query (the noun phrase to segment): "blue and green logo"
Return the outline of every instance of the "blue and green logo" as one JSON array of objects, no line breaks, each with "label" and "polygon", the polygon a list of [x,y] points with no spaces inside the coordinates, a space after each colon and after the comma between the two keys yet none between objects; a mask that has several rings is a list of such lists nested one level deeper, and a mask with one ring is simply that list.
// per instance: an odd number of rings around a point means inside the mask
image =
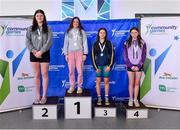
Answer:
[{"label": "blue and green logo", "polygon": [[7,25],[0,25],[0,36],[3,36],[7,27]]},{"label": "blue and green logo", "polygon": [[[1,105],[10,93],[10,77],[9,62],[2,59],[0,59],[0,74],[3,80],[0,88],[0,103]],[[14,76],[22,59],[26,50],[26,48],[24,48],[20,54],[12,61],[12,66],[13,76]],[[6,57],[10,59],[13,58],[14,54],[15,53],[11,50],[8,50],[6,53]],[[23,91],[22,86],[18,88],[18,90]]]},{"label": "blue and green logo", "polygon": [[[150,91],[151,87],[151,78],[152,72],[154,76],[155,75],[156,75],[162,64],[164,60],[168,54],[170,50],[173,45],[172,43],[170,46],[169,44],[169,48],[168,46],[155,60],[154,63],[155,65],[153,69],[153,72],[152,71],[152,60],[148,58],[146,60],[144,65],[144,69],[145,77],[142,83],[140,91],[140,99],[141,99]],[[157,53],[156,49],[154,48],[152,48],[151,50],[150,48],[149,55],[152,57],[154,57]],[[164,91],[162,92],[167,91],[166,87],[165,87],[162,85],[160,85],[159,88],[159,90]],[[176,41],[180,40],[179,39],[179,36],[175,36],[172,38]],[[176,88],[174,89],[173,87],[173,92]]]},{"label": "blue and green logo", "polygon": [[0,90],[0,104],[2,104],[2,103],[6,98],[9,94],[10,92],[10,82],[9,67],[9,63],[7,61],[1,60],[0,61],[0,73],[3,79],[2,84]]}]

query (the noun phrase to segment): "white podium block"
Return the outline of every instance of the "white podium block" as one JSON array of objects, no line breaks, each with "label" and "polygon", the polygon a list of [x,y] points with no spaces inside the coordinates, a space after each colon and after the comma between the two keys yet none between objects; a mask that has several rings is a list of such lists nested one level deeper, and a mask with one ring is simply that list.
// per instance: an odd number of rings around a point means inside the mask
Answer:
[{"label": "white podium block", "polygon": [[148,118],[148,110],[140,101],[140,107],[134,107],[136,106],[130,107],[129,108],[127,101],[124,105],[126,110],[126,119],[137,119]]},{"label": "white podium block", "polygon": [[88,90],[83,90],[83,93],[81,94],[76,94],[76,90],[74,93],[70,94],[66,93],[66,95],[64,100],[65,104],[64,102],[65,112],[65,119],[88,119],[92,118],[92,99],[90,95],[90,91]]},{"label": "white podium block", "polygon": [[47,119],[56,119],[57,121],[58,110],[57,105],[58,101],[58,97],[50,97],[47,99],[47,103],[42,105],[41,104],[35,105],[37,104],[33,104],[32,111],[33,109],[33,119],[36,119],[34,120],[38,119],[42,120]]},{"label": "white podium block", "polygon": [[116,117],[116,107],[114,103],[112,103],[108,106],[104,105],[99,105],[101,106],[96,105],[94,109],[95,109],[95,117]]}]

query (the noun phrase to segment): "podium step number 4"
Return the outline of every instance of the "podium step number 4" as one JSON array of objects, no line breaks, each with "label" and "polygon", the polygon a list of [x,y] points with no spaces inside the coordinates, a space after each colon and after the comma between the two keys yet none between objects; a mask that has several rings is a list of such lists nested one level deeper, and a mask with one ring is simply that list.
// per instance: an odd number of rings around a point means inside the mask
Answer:
[{"label": "podium step number 4", "polygon": [[146,109],[134,109],[130,110],[127,110],[126,113],[126,118],[129,119],[137,119],[144,118],[148,118],[148,110]]}]

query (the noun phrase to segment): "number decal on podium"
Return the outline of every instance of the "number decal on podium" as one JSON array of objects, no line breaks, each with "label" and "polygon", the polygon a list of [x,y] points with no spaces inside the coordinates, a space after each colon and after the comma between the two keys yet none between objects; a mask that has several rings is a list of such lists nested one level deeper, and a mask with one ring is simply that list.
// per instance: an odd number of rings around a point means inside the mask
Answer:
[{"label": "number decal on podium", "polygon": [[81,119],[85,118],[87,119],[91,118],[92,113],[90,112],[92,112],[91,108],[92,110],[91,103],[91,97],[65,97],[65,119]]},{"label": "number decal on podium", "polygon": [[48,117],[47,112],[48,114],[48,109],[46,108],[42,108],[43,111],[45,111],[43,115],[41,116],[44,117]]},{"label": "number decal on podium", "polygon": [[134,116],[139,117],[139,112],[137,110],[134,114]]},{"label": "number decal on podium", "polygon": [[57,119],[57,105],[33,105],[33,119]]},{"label": "number decal on podium", "polygon": [[74,105],[77,105],[77,114],[80,114],[80,102],[75,102]]},{"label": "number decal on podium", "polygon": [[107,110],[104,110],[104,116],[107,116],[108,115]]},{"label": "number decal on podium", "polygon": [[105,118],[112,117],[116,117],[116,108],[114,107],[95,107],[95,117],[107,117]]},{"label": "number decal on podium", "polygon": [[136,109],[127,109],[126,112],[126,118],[129,119],[137,119],[144,118],[148,118],[148,109],[138,109],[137,111],[137,107]]}]

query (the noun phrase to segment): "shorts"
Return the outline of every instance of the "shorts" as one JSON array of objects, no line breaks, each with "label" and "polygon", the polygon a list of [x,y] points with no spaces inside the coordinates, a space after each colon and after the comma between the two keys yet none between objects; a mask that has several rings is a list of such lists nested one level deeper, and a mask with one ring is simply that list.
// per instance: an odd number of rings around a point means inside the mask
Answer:
[{"label": "shorts", "polygon": [[45,62],[49,63],[50,61],[50,51],[48,51],[42,54],[42,58],[37,58],[34,56],[32,52],[30,52],[30,61],[33,62]]},{"label": "shorts", "polygon": [[97,67],[101,70],[100,71],[98,74],[96,71],[96,77],[109,77],[110,76],[110,72],[111,71],[107,72],[105,70],[107,66],[99,66]]},{"label": "shorts", "polygon": [[[127,67],[127,71],[135,72],[136,71],[134,71],[129,67]],[[139,72],[143,71],[143,67],[142,67],[136,72]],[[134,65],[132,66],[136,66],[138,65]]]}]

